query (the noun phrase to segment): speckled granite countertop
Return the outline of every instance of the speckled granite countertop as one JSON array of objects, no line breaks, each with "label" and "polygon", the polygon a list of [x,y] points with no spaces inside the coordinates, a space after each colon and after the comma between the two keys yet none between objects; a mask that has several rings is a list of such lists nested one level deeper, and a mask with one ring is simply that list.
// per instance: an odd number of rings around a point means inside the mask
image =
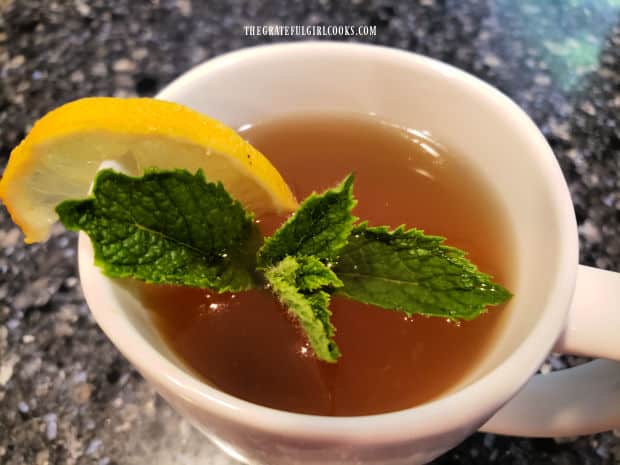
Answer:
[{"label": "speckled granite countertop", "polygon": [[[39,116],[63,102],[87,95],[150,95],[190,67],[219,53],[275,39],[243,36],[245,24],[376,24],[377,36],[356,39],[415,51],[449,62],[488,81],[515,99],[543,130],[558,157],[570,187],[579,223],[582,263],[620,272],[620,4],[617,0],[511,1],[421,0],[415,3],[390,0],[367,0],[302,2],[272,1],[125,0],[0,0],[0,166],[4,166],[9,152]],[[75,236],[56,228],[50,242],[26,247],[4,208],[0,206],[0,463],[8,465],[139,464],[165,465],[199,463],[209,465],[233,464],[173,412],[127,363],[96,326],[84,302],[76,275]],[[435,462],[439,464],[620,464],[620,430],[588,437],[533,440],[477,434]],[[579,361],[552,356],[541,369],[547,371]]]}]

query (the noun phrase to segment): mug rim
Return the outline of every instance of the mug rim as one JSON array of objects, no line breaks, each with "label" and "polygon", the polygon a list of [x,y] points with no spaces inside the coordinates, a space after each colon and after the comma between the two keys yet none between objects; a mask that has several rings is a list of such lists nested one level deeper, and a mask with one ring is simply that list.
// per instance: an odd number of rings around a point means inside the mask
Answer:
[{"label": "mug rim", "polygon": [[263,45],[241,49],[218,56],[190,69],[160,91],[155,98],[173,101],[175,92],[190,87],[204,76],[224,67],[231,66],[248,59],[258,60],[275,55],[324,54],[334,53],[363,54],[367,60],[378,59],[405,60],[456,79],[481,99],[491,99],[509,113],[515,125],[520,125],[536,143],[539,150],[528,155],[538,157],[540,166],[551,187],[550,196],[559,226],[556,274],[541,316],[517,349],[486,374],[454,392],[417,406],[389,413],[349,417],[328,417],[277,410],[237,398],[205,383],[165,358],[130,325],[104,309],[104,299],[93,296],[107,280],[94,265],[88,236],[80,232],[78,261],[84,295],[97,322],[119,350],[148,378],[155,379],[169,391],[189,401],[198,408],[228,418],[232,421],[287,435],[302,434],[325,438],[371,439],[377,441],[433,435],[463,426],[481,414],[488,418],[520,389],[543,361],[561,332],[573,294],[578,262],[578,240],[575,216],[569,191],[558,163],[546,140],[534,123],[511,99],[487,83],[451,65],[407,51],[381,46],[349,42],[306,41]]}]

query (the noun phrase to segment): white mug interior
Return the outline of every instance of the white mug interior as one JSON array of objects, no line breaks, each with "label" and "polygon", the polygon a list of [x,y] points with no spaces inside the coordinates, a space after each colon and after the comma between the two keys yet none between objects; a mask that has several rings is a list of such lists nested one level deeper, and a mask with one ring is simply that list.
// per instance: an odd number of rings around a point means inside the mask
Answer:
[{"label": "white mug interior", "polygon": [[[281,412],[251,404],[225,394],[199,380],[163,343],[138,300],[121,285],[103,277],[94,266],[88,241],[80,237],[80,269],[85,295],[97,321],[115,344],[160,391],[198,426],[216,436],[218,432],[203,424],[208,415],[222,416],[240,424],[284,434],[348,439],[356,441],[393,442],[459,430],[460,437],[444,441],[446,447],[461,440],[466,434],[478,428],[522,386],[541,363],[562,330],[574,286],[577,263],[577,232],[570,196],[555,157],[537,128],[515,104],[490,86],[454,68],[420,56],[381,47],[332,43],[301,43],[259,47],[225,55],[191,70],[160,93],[159,98],[180,102],[236,128],[291,113],[339,111],[368,114],[403,127],[426,131],[439,143],[457,149],[489,183],[513,229],[517,256],[511,311],[494,343],[474,372],[451,392],[425,405],[395,413],[355,418],[325,418]],[[441,451],[437,448],[419,456],[422,461]],[[193,413],[187,406],[209,413],[205,416]],[[481,241],[495,240],[480,231]],[[392,463],[383,459],[376,463]]]}]

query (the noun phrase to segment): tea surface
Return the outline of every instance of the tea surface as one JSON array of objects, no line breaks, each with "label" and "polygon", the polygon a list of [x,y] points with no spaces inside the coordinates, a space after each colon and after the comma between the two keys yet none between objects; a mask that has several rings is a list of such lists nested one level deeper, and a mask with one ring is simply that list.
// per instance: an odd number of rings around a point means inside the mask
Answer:
[{"label": "tea surface", "polygon": [[[373,414],[403,409],[429,401],[453,387],[477,365],[499,330],[505,310],[499,305],[477,319],[457,325],[438,318],[415,316],[408,318],[400,313],[336,297],[332,301],[333,323],[337,329],[336,340],[343,354],[335,365],[316,360],[299,330],[283,308],[269,292],[256,290],[235,294],[217,294],[204,290],[166,286],[141,285],[140,293],[165,341],[185,364],[211,384],[230,394],[255,403],[279,409],[311,414],[346,416]],[[338,115],[311,115],[262,123],[243,131],[242,135],[268,157],[289,184],[298,199],[336,185],[348,172],[356,173],[354,194],[359,201],[354,213],[374,225],[405,225],[448,238],[447,243],[468,251],[470,259],[481,269],[509,288],[511,284],[512,244],[509,227],[484,182],[454,153],[450,153],[420,133],[396,128],[366,117]],[[261,230],[270,235],[282,218],[259,218]]]}]

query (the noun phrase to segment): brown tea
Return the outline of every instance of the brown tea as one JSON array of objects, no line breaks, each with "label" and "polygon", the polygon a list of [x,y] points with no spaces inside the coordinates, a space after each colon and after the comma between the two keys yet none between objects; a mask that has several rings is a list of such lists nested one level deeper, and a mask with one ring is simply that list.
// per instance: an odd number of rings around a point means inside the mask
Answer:
[{"label": "brown tea", "polygon": [[[424,403],[449,390],[474,369],[498,332],[505,310],[500,306],[472,321],[459,324],[418,315],[408,318],[399,313],[334,296],[331,303],[337,343],[343,355],[335,365],[317,361],[294,320],[269,292],[256,290],[234,294],[219,294],[205,290],[167,286],[142,285],[141,295],[166,343],[193,372],[221,390],[251,402],[283,410],[320,415],[351,416],[395,411]],[[511,284],[512,242],[508,225],[485,184],[455,153],[449,152],[418,132],[396,128],[367,117],[336,115],[312,115],[265,122],[245,130],[241,133],[271,160],[299,199],[338,184],[350,171],[356,174],[354,193],[358,203],[353,213],[375,225],[405,225],[422,229],[427,233],[448,237],[447,243],[468,251],[470,259],[481,269],[509,288]],[[262,231],[269,235],[284,218],[259,218]]]}]

